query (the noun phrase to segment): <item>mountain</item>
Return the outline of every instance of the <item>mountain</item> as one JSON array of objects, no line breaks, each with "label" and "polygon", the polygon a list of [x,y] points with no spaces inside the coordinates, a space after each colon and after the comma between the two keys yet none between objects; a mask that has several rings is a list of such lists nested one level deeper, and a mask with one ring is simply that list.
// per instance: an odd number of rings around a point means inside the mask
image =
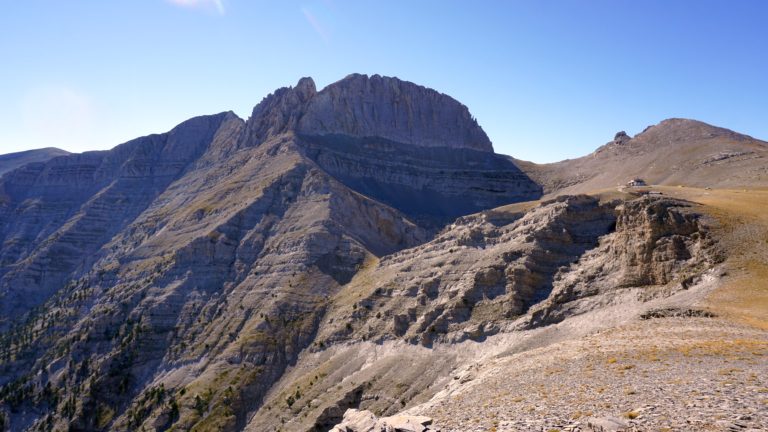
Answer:
[{"label": "mountain", "polygon": [[21,166],[29,163],[40,162],[45,162],[57,156],[64,156],[70,154],[69,152],[56,148],[50,147],[48,148],[38,149],[19,152],[0,155],[0,176]]},{"label": "mountain", "polygon": [[768,186],[768,143],[748,136],[693,120],[681,119],[669,119],[648,128],[633,138],[622,132],[617,133],[614,140],[604,145],[591,154],[580,158],[549,164],[537,164],[516,160],[517,165],[544,187],[546,192],[573,193],[593,191],[623,185],[635,178],[643,179],[648,184],[710,187]]},{"label": "mountain", "polygon": [[[248,122],[228,113],[190,119],[167,133],[139,138],[107,151],[78,154],[22,166],[0,179],[1,256],[0,283],[4,400],[11,404],[11,423],[14,430],[43,425],[89,430],[177,424],[180,428],[241,428],[273,383],[311,341],[332,294],[371,260],[423,242],[447,220],[490,207],[540,197],[541,189],[503,156],[494,154],[488,138],[462,104],[432,90],[392,78],[352,75],[317,92],[311,79],[302,79],[296,87],[279,89],[256,106]],[[185,396],[174,395],[182,415],[145,396],[162,385],[166,388],[197,388]],[[46,402],[35,404],[22,397],[27,388],[46,388]],[[218,386],[225,375],[230,385]]]},{"label": "mountain", "polygon": [[[629,174],[662,184],[682,175],[654,171],[662,152],[687,169],[726,173],[758,164],[764,143],[691,121],[667,121],[631,139],[623,135],[591,156],[554,165],[533,165],[494,153],[491,142],[463,104],[433,90],[394,78],[353,74],[318,91],[309,77],[264,97],[246,121],[229,112],[190,119],[166,133],[137,138],[107,151],[74,154],[22,165],[0,177],[0,430],[309,431],[390,430],[394,423],[423,432],[432,419],[441,430],[599,430],[611,424],[652,428],[707,426],[690,414],[756,427],[761,400],[753,396],[768,385],[761,356],[768,351],[761,296],[760,275],[768,225],[762,193],[658,187],[661,196],[587,190],[611,188]],[[727,146],[754,152],[718,159],[699,169],[696,161]],[[689,390],[700,393],[704,414],[681,408]],[[721,393],[710,377],[729,379]],[[746,295],[757,308],[748,309],[736,300]],[[630,158],[645,169],[630,173]],[[677,155],[682,147],[706,151]],[[708,299],[714,292],[721,296],[717,306]],[[738,312],[740,321],[718,315]],[[760,183],[747,173],[739,181]]]}]

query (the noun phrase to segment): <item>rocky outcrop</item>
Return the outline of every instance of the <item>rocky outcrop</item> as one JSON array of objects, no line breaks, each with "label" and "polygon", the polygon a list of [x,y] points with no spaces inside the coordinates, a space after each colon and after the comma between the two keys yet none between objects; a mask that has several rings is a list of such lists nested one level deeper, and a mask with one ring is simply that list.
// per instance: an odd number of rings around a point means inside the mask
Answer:
[{"label": "rocky outcrop", "polygon": [[412,83],[388,77],[354,74],[326,87],[312,99],[298,125],[297,131],[304,135],[340,135],[358,138],[376,137],[395,142],[422,147],[440,147],[469,149],[488,152],[494,151],[491,142],[466,107],[451,97]]},{"label": "rocky outcrop", "polygon": [[631,137],[624,131],[619,131],[621,132],[617,132],[614,138],[613,143],[615,145],[622,145],[629,141],[633,137]]},{"label": "rocky outcrop", "polygon": [[621,204],[617,208],[617,218],[615,231],[601,238],[599,246],[583,255],[578,262],[560,271],[555,277],[552,293],[546,301],[538,304],[532,314],[531,325],[541,325],[560,321],[589,307],[589,297],[604,295],[614,290],[632,287],[658,287],[646,290],[645,296],[667,295],[677,290],[688,289],[703,272],[722,260],[716,245],[700,215],[690,210],[690,204],[674,199],[647,196]]},{"label": "rocky outcrop", "polygon": [[426,432],[439,430],[430,427],[432,420],[424,416],[416,416],[400,415],[378,418],[369,411],[350,409],[345,412],[343,420],[341,423],[333,427],[330,432]]},{"label": "rocky outcrop", "polygon": [[252,146],[261,144],[271,137],[290,131],[296,130],[300,120],[305,114],[309,103],[317,94],[314,81],[310,78],[302,78],[295,87],[287,87],[281,88],[269,95],[254,107],[252,114],[246,125],[245,132],[240,141],[242,146]]},{"label": "rocky outcrop", "polygon": [[719,257],[706,228],[684,202],[662,198],[646,197],[624,203],[617,202],[601,204],[594,197],[560,197],[524,214],[496,214],[492,212],[460,219],[430,243],[385,258],[362,285],[347,288],[364,294],[350,310],[339,304],[332,313],[336,320],[351,326],[328,323],[322,326],[318,337],[326,343],[353,338],[380,340],[400,339],[427,345],[440,341],[479,340],[500,330],[508,322],[526,328],[553,323],[587,310],[592,304],[582,299],[629,287],[659,287],[645,291],[649,298],[687,288],[697,276],[717,262]]},{"label": "rocky outcrop", "polygon": [[324,326],[318,337],[332,341],[354,337],[378,340],[399,338],[429,346],[438,341],[457,341],[469,338],[479,340],[498,331],[500,322],[514,319],[525,314],[529,307],[547,298],[552,290],[554,278],[559,269],[576,261],[588,250],[596,246],[599,238],[608,233],[615,222],[614,208],[588,196],[565,198],[546,203],[527,213],[492,212],[459,219],[430,243],[388,257],[379,264],[374,284],[349,289],[359,289],[366,293],[352,310],[334,310],[333,315],[345,322],[352,322],[353,331],[333,325]]}]

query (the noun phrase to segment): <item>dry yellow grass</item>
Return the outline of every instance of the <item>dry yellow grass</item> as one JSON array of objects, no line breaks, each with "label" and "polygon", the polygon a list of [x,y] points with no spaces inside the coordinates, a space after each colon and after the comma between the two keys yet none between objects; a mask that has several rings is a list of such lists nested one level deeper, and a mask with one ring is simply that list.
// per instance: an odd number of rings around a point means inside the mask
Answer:
[{"label": "dry yellow grass", "polygon": [[639,413],[635,411],[630,411],[622,414],[625,418],[630,419],[636,419],[639,415]]},{"label": "dry yellow grass", "polygon": [[489,211],[492,212],[518,213],[526,212],[532,209],[541,204],[542,200],[534,200],[532,201],[528,201],[510,204],[496,208]]},{"label": "dry yellow grass", "polygon": [[699,189],[687,188],[686,193],[692,201],[704,204],[708,212],[717,219],[720,225],[718,234],[722,236],[729,255],[726,265],[729,271],[733,276],[719,289],[708,298],[708,306],[724,315],[763,329],[768,329],[768,191],[760,189],[722,190],[703,191]]}]

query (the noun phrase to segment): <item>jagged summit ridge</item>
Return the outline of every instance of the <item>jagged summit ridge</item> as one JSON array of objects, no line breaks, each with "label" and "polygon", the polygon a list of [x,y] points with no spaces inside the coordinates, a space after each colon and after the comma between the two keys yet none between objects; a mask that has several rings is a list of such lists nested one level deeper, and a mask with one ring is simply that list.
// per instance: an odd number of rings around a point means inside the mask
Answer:
[{"label": "jagged summit ridge", "polygon": [[398,78],[354,74],[326,87],[313,98],[299,124],[299,131],[304,134],[315,135],[331,135],[335,134],[362,137],[376,136],[398,142],[425,147],[439,147],[464,148],[492,152],[493,148],[489,139],[465,106],[449,96]]},{"label": "jagged summit ridge", "polygon": [[488,152],[493,152],[491,141],[469,112],[468,108],[451,97],[428,88],[392,77],[372,76],[353,74],[318,91],[313,80],[307,77],[301,79],[295,87],[284,87],[271,94],[255,107],[247,127],[249,140],[258,142],[281,133],[291,131],[310,136],[343,136],[359,138],[376,137],[399,143],[422,147],[441,147],[469,149]]}]

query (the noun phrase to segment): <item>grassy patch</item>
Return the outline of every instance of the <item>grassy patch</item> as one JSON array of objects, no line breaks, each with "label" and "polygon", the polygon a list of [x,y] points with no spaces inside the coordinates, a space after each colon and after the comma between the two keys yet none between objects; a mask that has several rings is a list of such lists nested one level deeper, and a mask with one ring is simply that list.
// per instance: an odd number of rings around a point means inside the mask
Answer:
[{"label": "grassy patch", "polygon": [[638,416],[639,418],[640,413],[636,411],[629,411],[624,413],[623,412],[622,416],[628,419],[636,419]]}]

